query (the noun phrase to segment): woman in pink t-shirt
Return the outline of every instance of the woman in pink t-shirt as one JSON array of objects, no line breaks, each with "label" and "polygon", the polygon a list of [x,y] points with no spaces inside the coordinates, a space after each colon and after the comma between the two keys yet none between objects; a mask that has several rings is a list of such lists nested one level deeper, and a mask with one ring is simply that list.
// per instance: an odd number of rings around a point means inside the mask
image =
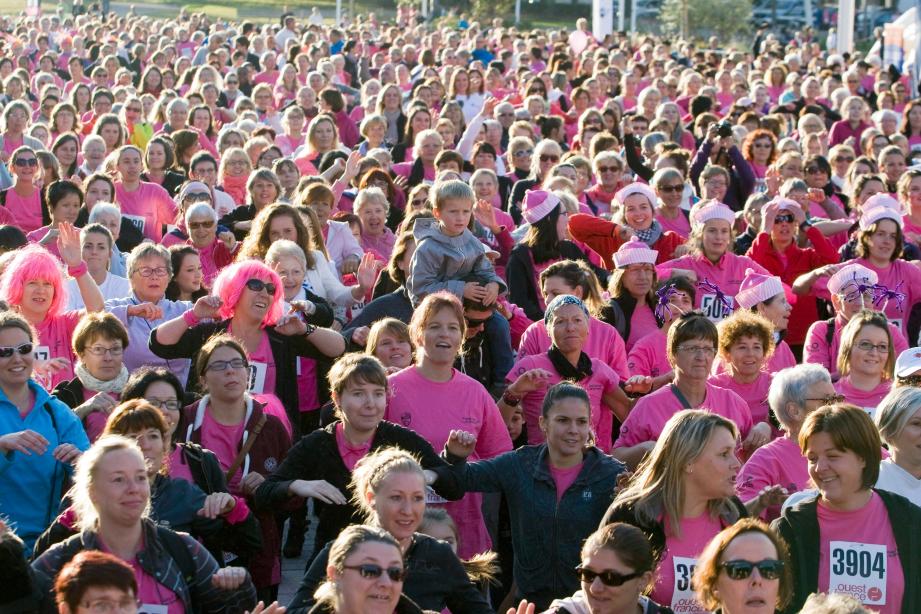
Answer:
[{"label": "woman in pink t-shirt", "polygon": [[[475,459],[492,458],[513,448],[503,416],[483,385],[452,367],[465,338],[466,326],[462,304],[453,294],[439,292],[427,296],[413,314],[410,329],[416,348],[416,364],[388,378],[393,390],[385,416],[388,420],[412,429],[431,443],[436,450],[442,449],[452,429],[463,429],[477,436]],[[444,505],[457,524],[461,538],[460,557],[466,558],[490,548],[490,540],[483,521],[480,495],[469,494],[457,502]]]},{"label": "woman in pink t-shirt", "polygon": [[872,487],[878,480],[882,443],[877,428],[864,409],[846,404],[836,404],[819,408],[807,417],[798,438],[801,449],[808,460],[808,473],[820,493],[784,510],[782,516],[772,524],[789,545],[794,575],[794,596],[787,612],[798,612],[809,594],[816,592],[834,592],[850,594],[880,614],[904,614],[917,611],[921,598],[921,564],[918,557],[917,528],[921,522],[921,510],[903,498]]},{"label": "woman in pink t-shirt", "polygon": [[842,331],[840,348],[837,360],[838,370],[842,377],[835,383],[835,390],[844,396],[847,402],[862,408],[872,416],[877,406],[891,389],[894,370],[895,354],[892,338],[885,315],[865,309],[851,318]]},{"label": "woman in pink t-shirt", "polygon": [[650,248],[638,236],[633,236],[613,254],[613,260],[616,267],[608,283],[612,298],[607,307],[612,313],[612,317],[605,319],[616,327],[626,343],[628,353],[638,340],[658,329],[659,323],[654,312],[656,301],[655,288],[658,282],[655,269],[658,251]]},{"label": "woman in pink t-shirt", "polygon": [[178,208],[165,189],[154,183],[141,181],[141,174],[143,170],[143,155],[141,149],[127,144],[116,151],[116,166],[120,180],[115,183],[116,192],[115,197],[120,207],[123,217],[135,224],[145,237],[158,243],[162,238],[165,226],[176,223]]},{"label": "woman in pink t-shirt", "polygon": [[667,355],[667,335],[673,323],[682,315],[692,310],[696,291],[694,285],[681,275],[660,282],[656,291],[657,300],[656,309],[657,318],[662,324],[660,329],[640,339],[633,347],[627,358],[630,375],[645,375],[653,378],[653,390],[671,382],[673,378],[673,371]]},{"label": "woman in pink t-shirt", "polygon": [[[902,219],[905,240],[916,245],[921,245],[921,169],[908,169],[902,175],[897,184],[897,195],[900,203],[906,212]],[[921,105],[919,105],[919,112],[921,112]]]},{"label": "woman in pink t-shirt", "polygon": [[51,223],[27,234],[29,241],[41,245],[51,253],[60,258],[60,254],[57,248],[58,226],[62,223],[75,224],[84,199],[83,192],[78,185],[67,180],[58,180],[49,183],[45,189],[45,199],[51,219]]},{"label": "woman in pink t-shirt", "polygon": [[40,187],[41,169],[39,161],[34,150],[28,147],[20,147],[11,153],[9,166],[14,180],[13,185],[0,193],[0,204],[4,209],[0,213],[3,223],[8,223],[19,227],[25,233],[31,233],[51,221],[44,205]]},{"label": "woman in pink t-shirt", "polygon": [[697,602],[690,580],[699,555],[710,540],[724,528],[749,515],[744,505],[735,495],[735,483],[740,465],[735,453],[738,442],[738,430],[733,422],[713,413],[687,409],[676,414],[667,422],[646,463],[617,496],[602,521],[602,525],[621,521],[641,528],[652,543],[657,562],[656,579],[651,598],[678,611],[704,613],[704,609]]},{"label": "woman in pink t-shirt", "polygon": [[49,391],[60,382],[73,379],[75,358],[71,345],[73,333],[82,315],[86,312],[102,311],[105,300],[83,261],[79,231],[70,224],[62,223],[59,228],[58,248],[69,275],[75,278],[86,306],[86,310],[64,311],[67,301],[60,261],[43,248],[33,244],[22,248],[8,265],[0,281],[0,297],[21,313],[39,332],[36,352],[38,379]]}]

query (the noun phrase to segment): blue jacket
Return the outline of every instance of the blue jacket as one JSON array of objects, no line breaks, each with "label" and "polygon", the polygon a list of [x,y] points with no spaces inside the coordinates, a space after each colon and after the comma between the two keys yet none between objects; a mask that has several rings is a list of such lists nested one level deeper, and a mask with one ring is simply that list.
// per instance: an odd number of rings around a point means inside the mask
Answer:
[{"label": "blue jacket", "polygon": [[580,551],[584,539],[596,530],[613,498],[618,475],[625,470],[625,466],[594,447],[585,450],[583,466],[575,481],[557,502],[556,485],[550,472],[547,444],[526,446],[491,459],[468,463],[460,461],[447,468],[434,468],[439,475],[447,471],[446,479],[456,479],[463,490],[479,492],[501,492],[507,501],[511,522],[513,548],[515,553],[513,574],[521,596],[537,604],[539,612],[545,610],[553,599],[571,595],[581,587],[575,568],[580,562]]},{"label": "blue jacket", "polygon": [[29,381],[29,387],[35,397],[35,405],[24,418],[0,389],[0,436],[29,429],[47,438],[49,444],[43,456],[27,455],[20,452],[0,453],[0,515],[10,519],[16,532],[26,544],[27,554],[31,553],[35,540],[52,522],[58,514],[64,478],[72,473],[72,467],[58,462],[53,457],[54,450],[61,444],[69,443],[84,451],[89,448],[89,442],[79,418],[63,403],[49,394],[35,382]]}]

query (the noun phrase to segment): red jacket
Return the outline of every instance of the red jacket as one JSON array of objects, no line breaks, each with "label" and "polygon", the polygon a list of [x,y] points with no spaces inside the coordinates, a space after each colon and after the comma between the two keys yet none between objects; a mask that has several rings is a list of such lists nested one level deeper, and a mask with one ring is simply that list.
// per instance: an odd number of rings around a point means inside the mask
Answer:
[{"label": "red jacket", "polygon": [[[746,254],[763,266],[772,274],[780,277],[783,283],[792,286],[797,277],[818,267],[839,262],[840,258],[836,250],[821,232],[813,227],[807,227],[806,235],[813,247],[809,248],[799,248],[795,241],[784,250],[785,264],[779,253],[772,245],[770,235],[764,232],[759,233]],[[800,345],[804,343],[809,325],[818,319],[817,301],[800,297],[793,306],[785,339],[789,345]]]},{"label": "red jacket", "polygon": [[[568,228],[572,238],[586,244],[601,256],[606,269],[611,270],[615,268],[613,255],[625,241],[621,239],[620,230],[620,225],[601,218],[586,214],[574,214],[569,217]],[[658,250],[657,265],[673,259],[674,250],[684,243],[684,239],[672,231],[664,231],[660,237],[650,248]]]}]

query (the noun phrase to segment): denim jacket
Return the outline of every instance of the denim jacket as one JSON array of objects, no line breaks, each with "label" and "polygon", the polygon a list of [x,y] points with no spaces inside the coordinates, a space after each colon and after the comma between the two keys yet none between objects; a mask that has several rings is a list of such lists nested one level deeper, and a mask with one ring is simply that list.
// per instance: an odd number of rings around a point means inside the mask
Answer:
[{"label": "denim jacket", "polygon": [[479,492],[501,492],[505,497],[510,513],[515,560],[513,573],[521,596],[537,604],[539,610],[546,609],[554,598],[571,595],[581,587],[575,568],[580,562],[580,550],[585,537],[595,531],[614,495],[618,475],[625,470],[625,466],[595,447],[585,449],[582,470],[558,502],[556,485],[550,471],[547,444],[533,446],[526,446],[491,459],[468,463],[446,455],[452,467],[435,469],[437,473],[449,471],[448,479],[456,479],[463,490]]}]

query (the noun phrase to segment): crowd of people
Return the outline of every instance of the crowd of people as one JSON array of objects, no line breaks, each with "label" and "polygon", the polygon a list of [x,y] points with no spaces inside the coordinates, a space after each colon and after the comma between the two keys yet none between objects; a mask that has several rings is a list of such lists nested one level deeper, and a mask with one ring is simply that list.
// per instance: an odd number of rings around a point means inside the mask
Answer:
[{"label": "crowd of people", "polygon": [[[593,38],[584,19],[572,30],[527,31],[464,19],[427,24],[402,7],[392,21],[369,15],[333,26],[287,13],[271,24],[227,23],[184,11],[168,19],[89,12],[0,18],[0,612],[45,614],[322,613],[584,614],[921,612],[921,220],[921,105],[906,76],[877,57],[829,52],[805,31],[786,41],[761,29],[751,49],[633,34]],[[299,558],[311,530],[314,545],[293,601],[279,604],[282,558]]]}]

